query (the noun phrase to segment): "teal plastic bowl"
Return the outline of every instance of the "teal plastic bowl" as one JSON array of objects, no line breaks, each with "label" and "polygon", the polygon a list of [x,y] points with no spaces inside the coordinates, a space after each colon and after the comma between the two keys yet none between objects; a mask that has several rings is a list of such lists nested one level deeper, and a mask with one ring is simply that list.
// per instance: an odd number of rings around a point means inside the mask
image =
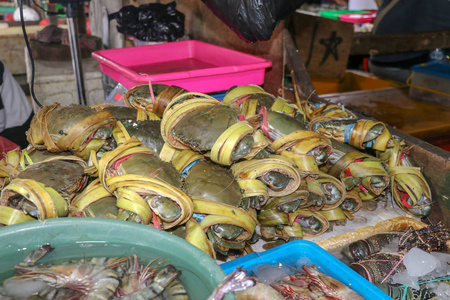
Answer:
[{"label": "teal plastic bowl", "polygon": [[[165,232],[140,224],[118,220],[95,218],[62,218],[55,219],[32,221],[0,228],[0,281],[14,275],[14,266],[21,262],[30,252],[45,244],[49,244],[56,249],[39,262],[46,262],[95,257],[122,257],[136,254],[142,263],[146,263],[155,258],[161,256],[160,260],[169,259],[166,264],[174,264],[182,273],[180,280],[188,292],[189,299],[205,300],[223,279],[225,274],[221,267],[209,256],[183,239]],[[233,295],[228,295],[226,299],[234,299]]]}]

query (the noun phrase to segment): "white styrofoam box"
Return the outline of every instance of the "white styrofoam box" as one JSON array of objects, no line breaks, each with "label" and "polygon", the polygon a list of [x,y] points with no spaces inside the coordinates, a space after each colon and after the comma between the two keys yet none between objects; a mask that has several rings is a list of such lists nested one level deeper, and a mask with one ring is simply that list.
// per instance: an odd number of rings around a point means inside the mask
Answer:
[{"label": "white styrofoam box", "polygon": [[[77,104],[79,103],[75,78],[71,61],[52,61],[34,60],[35,70],[34,89],[37,100],[43,105],[50,105],[57,102],[63,105]],[[102,77],[97,60],[92,58],[82,59],[82,69],[84,78],[84,82],[86,101],[89,106],[97,104],[104,103],[105,99],[104,91],[102,81]],[[27,71],[27,82],[31,84],[31,64],[28,55],[25,55]],[[26,48],[24,53],[27,53]]]},{"label": "white styrofoam box", "polygon": [[[26,68],[24,54],[22,50],[25,46],[25,42],[21,26],[12,26],[14,27],[2,28],[0,31],[0,59],[3,63],[13,75],[26,74]],[[45,27],[43,26],[36,25],[26,26],[27,34],[29,38],[37,32]]]}]

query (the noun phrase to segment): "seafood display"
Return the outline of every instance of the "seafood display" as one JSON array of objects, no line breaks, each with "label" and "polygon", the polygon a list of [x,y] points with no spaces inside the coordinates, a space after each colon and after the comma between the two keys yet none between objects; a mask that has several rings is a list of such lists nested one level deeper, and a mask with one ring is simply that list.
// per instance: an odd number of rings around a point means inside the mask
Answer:
[{"label": "seafood display", "polygon": [[16,267],[16,274],[3,282],[0,292],[2,299],[27,299],[31,298],[50,299],[153,299],[163,294],[166,300],[176,295],[179,299],[188,299],[186,291],[177,278],[181,275],[181,271],[171,264],[164,264],[164,260],[157,262],[157,258],[145,265],[140,262],[136,255],[120,258],[95,257],[78,260],[73,260],[57,263],[37,263],[41,259],[55,249],[47,244],[32,252]]},{"label": "seafood display", "polygon": [[[0,225],[9,225],[40,219],[67,217],[98,217],[124,220],[167,231],[185,239],[214,258],[223,259],[252,252],[252,245],[256,243],[285,243],[293,240],[314,238],[353,221],[354,215],[371,203],[377,204],[392,195],[393,203],[416,218],[428,217],[432,203],[432,196],[426,179],[409,156],[404,142],[391,135],[383,123],[358,119],[355,114],[338,105],[312,103],[298,99],[294,102],[271,95],[258,86],[249,85],[229,88],[222,102],[209,95],[174,86],[146,84],[131,88],[124,95],[125,107],[104,104],[88,107],[76,105],[64,106],[57,104],[43,107],[34,117],[27,135],[30,146],[22,151],[12,150],[0,163]],[[371,249],[377,246],[370,241],[366,245]]]},{"label": "seafood display", "polygon": [[394,299],[444,299],[449,296],[444,293],[443,298],[439,298],[440,291],[435,289],[441,284],[449,284],[450,258],[448,252],[450,240],[450,232],[439,223],[434,225],[429,225],[418,229],[410,228],[393,232],[377,233],[366,238],[349,243],[341,249],[342,259],[351,268],[369,281],[375,284],[383,291]]},{"label": "seafood display", "polygon": [[[342,283],[318,270],[315,265],[303,265],[300,269],[292,268],[288,268],[288,272],[285,274],[282,272],[270,281],[265,278],[259,278],[258,274],[254,275],[257,284],[252,288],[236,292],[237,299],[302,299],[306,300],[319,299],[336,299],[363,300],[364,298],[356,292],[352,290]],[[270,265],[263,265],[258,268],[263,268]],[[275,269],[270,272],[277,272]]]}]

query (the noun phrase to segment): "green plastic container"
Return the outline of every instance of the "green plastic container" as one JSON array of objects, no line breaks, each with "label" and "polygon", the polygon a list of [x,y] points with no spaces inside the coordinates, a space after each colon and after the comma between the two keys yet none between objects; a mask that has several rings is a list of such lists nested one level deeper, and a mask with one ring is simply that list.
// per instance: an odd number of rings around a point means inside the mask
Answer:
[{"label": "green plastic container", "polygon": [[[183,273],[179,279],[187,290],[190,299],[205,300],[226,275],[216,262],[202,251],[181,238],[145,225],[118,220],[95,218],[61,218],[55,219],[32,221],[0,228],[0,282],[14,274],[14,266],[23,260],[30,252],[47,243],[56,249],[38,262],[46,262],[104,256],[109,257],[121,257],[136,254],[142,262],[146,263],[155,258],[161,256],[161,259],[170,259],[166,264],[172,264]],[[235,299],[233,295],[227,295],[226,299]]]}]

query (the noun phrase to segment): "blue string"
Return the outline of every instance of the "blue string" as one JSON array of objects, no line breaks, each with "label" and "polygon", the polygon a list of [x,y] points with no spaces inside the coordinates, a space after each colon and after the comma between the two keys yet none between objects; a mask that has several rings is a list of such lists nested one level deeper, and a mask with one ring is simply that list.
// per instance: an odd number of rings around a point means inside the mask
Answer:
[{"label": "blue string", "polygon": [[192,162],[185,168],[183,170],[181,173],[182,177],[186,177],[188,172],[194,165],[200,161],[200,159],[196,160]]},{"label": "blue string", "polygon": [[345,130],[344,135],[344,143],[349,143],[350,138],[353,130],[356,124],[357,123],[353,123],[353,124],[348,125]]},{"label": "blue string", "polygon": [[204,219],[205,215],[196,213],[192,213],[194,214],[192,215],[195,220],[199,223],[200,222]]},{"label": "blue string", "polygon": [[317,127],[323,122],[316,122],[318,123],[314,124],[313,129],[313,131],[317,131]]},{"label": "blue string", "polygon": [[[437,278],[430,280],[418,281],[419,286],[420,285],[432,282],[434,282],[448,280],[450,279],[450,276],[446,276],[446,277]],[[406,299],[406,295],[409,287],[410,286],[402,285],[399,287],[404,289],[403,292],[402,299],[400,300],[404,300]]]}]

